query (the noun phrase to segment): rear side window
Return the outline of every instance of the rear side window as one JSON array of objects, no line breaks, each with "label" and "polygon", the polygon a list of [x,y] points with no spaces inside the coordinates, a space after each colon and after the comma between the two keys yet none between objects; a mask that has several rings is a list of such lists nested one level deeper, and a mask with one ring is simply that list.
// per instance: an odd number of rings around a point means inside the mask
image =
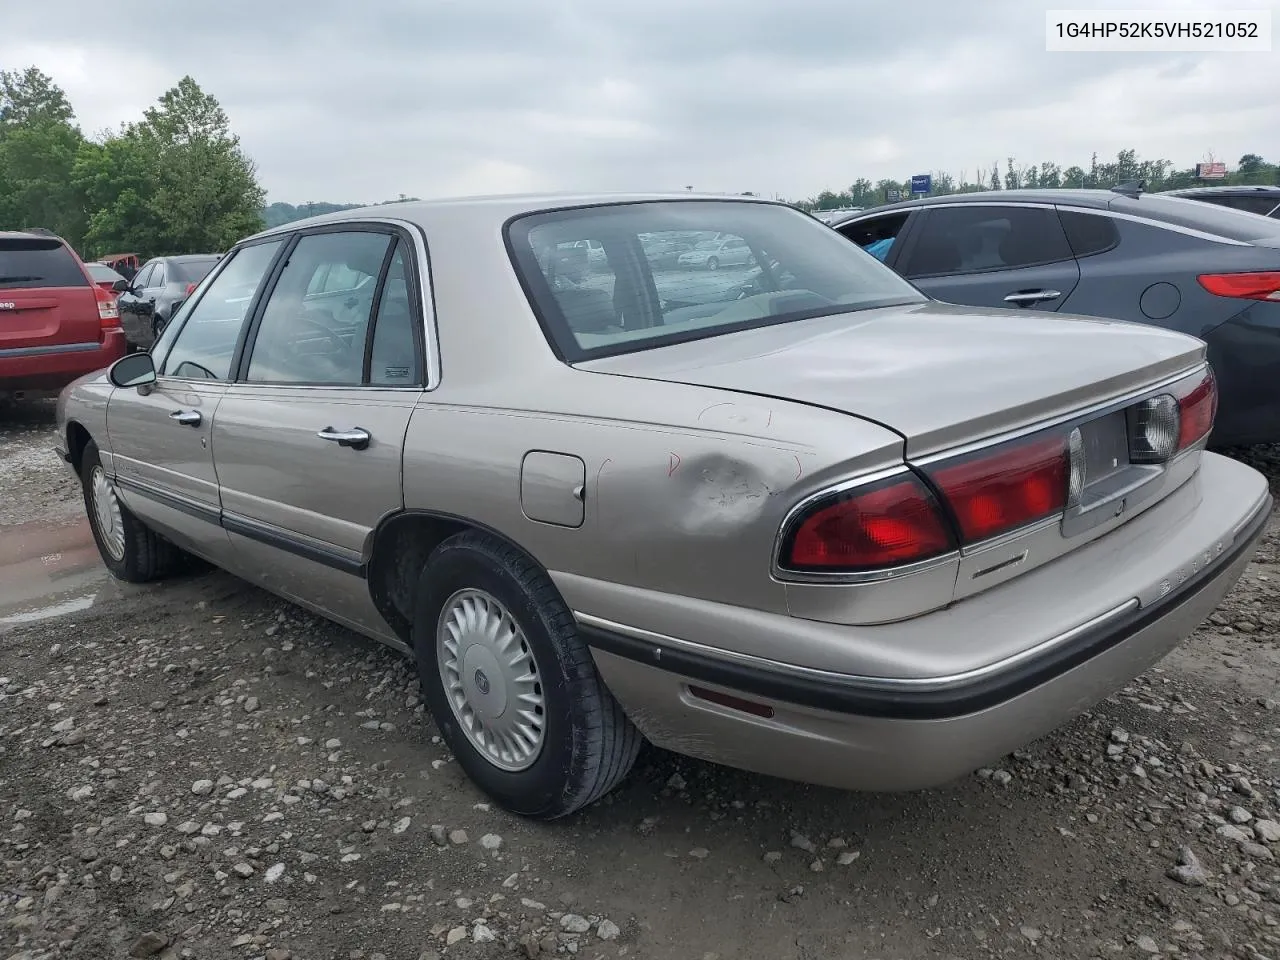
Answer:
[{"label": "rear side window", "polygon": [[1119,233],[1113,218],[1104,215],[1065,210],[1059,210],[1059,216],[1072,251],[1077,258],[1085,257],[1101,253],[1114,248],[1119,242]]},{"label": "rear side window", "polygon": [[909,277],[965,274],[1011,269],[1072,259],[1072,251],[1055,211],[1051,208],[967,204],[931,208],[927,211],[918,243],[909,251],[903,273]]},{"label": "rear side window", "polygon": [[60,241],[50,238],[0,238],[0,289],[25,288],[84,287],[89,285],[89,281],[76,259]]},{"label": "rear side window", "polygon": [[1191,199],[1151,196],[1144,196],[1132,201],[1113,202],[1112,209],[1181,227],[1200,231],[1240,242],[1249,242],[1276,236],[1280,229],[1275,223],[1230,207]]},{"label": "rear side window", "polygon": [[1227,205],[1234,208],[1261,215],[1268,215],[1280,204],[1280,200],[1274,196],[1264,195],[1256,196],[1233,196],[1228,199]]}]

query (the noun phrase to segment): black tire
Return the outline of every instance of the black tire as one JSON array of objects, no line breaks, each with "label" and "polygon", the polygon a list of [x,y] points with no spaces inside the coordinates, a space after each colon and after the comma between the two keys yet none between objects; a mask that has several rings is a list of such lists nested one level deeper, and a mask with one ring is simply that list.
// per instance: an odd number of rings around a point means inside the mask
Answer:
[{"label": "black tire", "polygon": [[155,343],[159,338],[165,327],[167,326],[168,320],[157,314],[152,318],[152,342],[150,346],[154,346]]},{"label": "black tire", "polygon": [[[499,539],[480,532],[465,532],[447,539],[431,554],[421,573],[416,594],[412,637],[426,704],[448,746],[473,782],[508,811],[533,819],[550,820],[569,815],[604,796],[626,778],[644,741],[600,678],[589,651],[576,629],[576,621],[547,574],[524,553]],[[437,653],[437,624],[449,598],[466,587],[485,591],[504,606],[520,627],[535,659],[545,706],[545,724],[540,752],[529,768],[509,773],[490,762],[472,743],[459,724],[444,690]]]},{"label": "black tire", "polygon": [[104,564],[115,577],[126,582],[141,583],[161,578],[178,566],[183,555],[178,549],[148,528],[120,501],[116,499],[123,536],[123,555],[118,557],[109,546],[96,509],[93,490],[95,471],[102,467],[96,443],[90,440],[84,449],[80,472],[85,506],[93,536]]},{"label": "black tire", "polygon": [[718,270],[719,266],[719,260],[715,257],[710,257],[707,263],[708,270],[713,271]]}]

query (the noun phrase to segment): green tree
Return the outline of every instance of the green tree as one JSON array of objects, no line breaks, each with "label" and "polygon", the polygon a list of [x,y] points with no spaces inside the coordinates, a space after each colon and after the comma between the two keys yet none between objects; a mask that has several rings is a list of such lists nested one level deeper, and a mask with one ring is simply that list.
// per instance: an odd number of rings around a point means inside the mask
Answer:
[{"label": "green tree", "polygon": [[266,195],[257,181],[255,166],[230,130],[228,118],[216,99],[202,90],[192,77],[186,77],[160,97],[156,105],[144,111],[144,118],[82,151],[76,165],[75,182],[87,197],[92,214],[87,239],[99,253],[111,248],[134,250],[144,255],[222,251],[239,239],[262,228],[262,206]]},{"label": "green tree", "polygon": [[84,141],[64,92],[47,76],[33,66],[24,71],[0,72],[0,228],[42,227],[57,232],[77,247],[82,243],[86,222],[83,206],[73,186],[71,175],[75,159]]}]

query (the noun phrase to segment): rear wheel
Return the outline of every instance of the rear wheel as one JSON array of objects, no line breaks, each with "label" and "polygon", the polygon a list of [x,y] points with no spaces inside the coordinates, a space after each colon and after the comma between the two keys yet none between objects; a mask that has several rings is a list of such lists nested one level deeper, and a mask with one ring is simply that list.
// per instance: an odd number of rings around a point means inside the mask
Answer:
[{"label": "rear wheel", "polygon": [[83,453],[81,468],[82,487],[91,530],[104,564],[113,575],[124,581],[138,583],[153,580],[165,575],[176,567],[182,555],[178,549],[145,526],[118,497],[115,487],[102,465],[96,444],[90,439]]},{"label": "rear wheel", "polygon": [[548,821],[577,811],[612,790],[630,772],[643,740],[603,683],[573,618],[547,574],[516,548],[484,533],[466,532],[448,539],[431,554],[419,579],[412,636],[425,699],[442,736],[472,781],[504,807],[521,815]]}]

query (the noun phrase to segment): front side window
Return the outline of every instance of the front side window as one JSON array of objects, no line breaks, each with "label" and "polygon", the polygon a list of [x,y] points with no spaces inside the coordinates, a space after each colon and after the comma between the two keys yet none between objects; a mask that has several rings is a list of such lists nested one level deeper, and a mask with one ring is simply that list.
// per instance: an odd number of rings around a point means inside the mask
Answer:
[{"label": "front side window", "polygon": [[[265,305],[254,341],[246,380],[251,382],[322,385],[360,385],[363,381],[365,347],[378,279],[394,238],[385,232],[352,231],[315,234],[302,237],[291,253]],[[317,283],[317,276],[328,277],[339,275],[343,296],[335,298],[325,282]]]},{"label": "front side window", "polygon": [[[886,267],[863,255],[839,235],[807,215],[788,206],[744,201],[679,200],[615,205],[531,214],[508,225],[508,239],[534,309],[559,356],[571,362],[808,318],[896,304],[921,302],[926,298]],[[597,241],[604,255],[594,269],[578,251],[588,248],[584,241]]]},{"label": "front side window", "polygon": [[151,284],[151,278],[154,274],[156,267],[154,263],[148,263],[136,274],[131,284],[135,290],[143,290],[148,288]]},{"label": "front side window", "polygon": [[148,288],[159,288],[165,286],[166,282],[166,268],[164,262],[162,261],[155,264],[154,271],[151,275],[148,284]]},{"label": "front side window", "polygon": [[186,316],[162,365],[161,375],[192,379],[228,380],[230,376],[230,367],[247,311],[283,242],[278,239],[244,247],[236,252]]},{"label": "front side window", "polygon": [[964,274],[1012,269],[1073,259],[1073,255],[1057,213],[1052,208],[957,204],[928,209],[922,226],[919,239],[907,255],[903,270],[905,277],[919,277]]}]

